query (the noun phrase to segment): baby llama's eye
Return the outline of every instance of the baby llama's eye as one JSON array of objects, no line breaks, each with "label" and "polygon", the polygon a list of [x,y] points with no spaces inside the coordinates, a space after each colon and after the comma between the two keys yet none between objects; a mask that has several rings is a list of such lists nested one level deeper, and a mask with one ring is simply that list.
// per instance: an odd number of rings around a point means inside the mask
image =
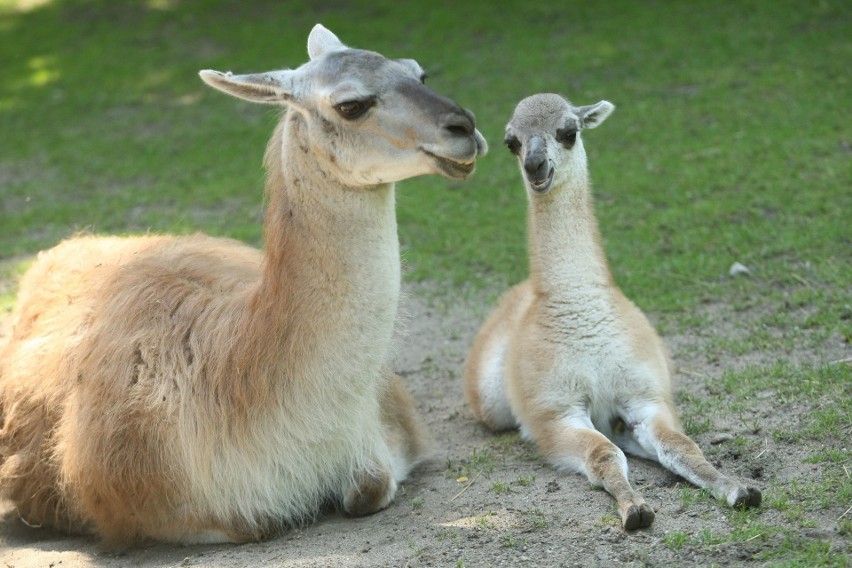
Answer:
[{"label": "baby llama's eye", "polygon": [[521,147],[521,143],[516,137],[512,136],[506,138],[504,142],[512,154],[517,155],[519,154]]},{"label": "baby llama's eye", "polygon": [[570,129],[566,128],[557,130],[556,136],[556,140],[561,144],[567,149],[571,149],[574,145],[576,141],[577,133],[577,129]]},{"label": "baby llama's eye", "polygon": [[349,120],[353,120],[358,118],[367,112],[372,105],[372,101],[359,100],[355,101],[350,101],[338,104],[335,108],[342,118]]}]

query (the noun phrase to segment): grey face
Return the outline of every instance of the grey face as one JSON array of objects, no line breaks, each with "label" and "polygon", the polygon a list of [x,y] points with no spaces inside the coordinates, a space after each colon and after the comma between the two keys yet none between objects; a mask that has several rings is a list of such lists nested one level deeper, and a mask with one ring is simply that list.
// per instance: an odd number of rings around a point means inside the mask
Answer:
[{"label": "grey face", "polygon": [[605,100],[590,106],[575,107],[559,95],[551,94],[537,94],[522,100],[517,106],[511,120],[507,126],[504,141],[511,152],[518,158],[525,180],[532,191],[538,194],[546,193],[551,187],[558,170],[573,160],[576,146],[582,147],[579,134],[582,129],[597,127],[615,107]]},{"label": "grey face", "polygon": [[537,95],[525,99],[519,103],[507,128],[504,141],[508,148],[519,160],[524,177],[532,190],[537,193],[546,193],[552,186],[556,166],[554,152],[555,147],[559,146],[570,151],[576,143],[578,131],[578,120],[572,111],[569,103],[557,95]]},{"label": "grey face", "polygon": [[450,99],[436,93],[424,85],[425,72],[415,61],[408,59],[388,59],[378,53],[346,47],[327,29],[317,26],[309,36],[308,49],[311,60],[297,69],[246,75],[232,75],[209,71],[202,72],[202,78],[212,86],[233,95],[255,102],[287,105],[304,118],[317,166],[323,160],[322,170],[353,186],[369,186],[397,181],[422,174],[437,174],[454,178],[463,178],[473,173],[475,160],[487,152],[487,144],[475,127],[474,115]]},{"label": "grey face", "polygon": [[453,178],[465,178],[473,172],[475,159],[484,154],[487,146],[475,127],[474,115],[450,99],[438,94],[424,85],[426,72],[413,60],[388,59],[374,52],[352,49],[346,49],[330,53],[306,66],[305,71],[311,74],[315,88],[297,104],[309,119],[312,142],[322,150],[321,154],[333,157],[334,166],[346,169],[340,174],[356,185],[367,185],[395,181],[416,175],[433,173]]}]

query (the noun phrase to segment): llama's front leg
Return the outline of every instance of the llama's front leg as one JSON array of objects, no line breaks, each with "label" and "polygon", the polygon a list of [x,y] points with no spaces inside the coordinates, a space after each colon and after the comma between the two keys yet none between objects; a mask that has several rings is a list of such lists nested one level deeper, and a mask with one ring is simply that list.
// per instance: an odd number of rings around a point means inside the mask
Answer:
[{"label": "llama's front leg", "polygon": [[583,424],[569,424],[564,420],[551,423],[533,434],[543,452],[558,468],[585,474],[592,484],[602,487],[616,499],[623,526],[627,531],[650,526],[656,517],[654,511],[630,485],[628,478],[627,462],[624,453],[601,433],[593,429],[590,421],[586,418],[581,420]]},{"label": "llama's front leg", "polygon": [[373,469],[367,469],[354,472],[353,482],[344,495],[343,504],[344,511],[351,516],[362,516],[374,513],[387,507],[394,498],[398,485],[391,475],[388,467],[378,465]]},{"label": "llama's front leg", "polygon": [[707,489],[718,499],[724,499],[730,507],[756,507],[761,504],[762,494],[758,488],[744,484],[721,473],[709,463],[696,443],[676,427],[673,412],[663,406],[657,406],[652,410],[644,409],[636,416],[628,416],[627,425],[631,429],[636,440],[645,450],[655,456],[663,466],[699,487]]},{"label": "llama's front leg", "polygon": [[412,468],[426,456],[429,446],[428,439],[423,430],[414,401],[408,392],[401,378],[396,374],[385,368],[382,371],[386,386],[380,401],[381,420],[383,441],[389,452],[384,464],[377,457],[373,466],[368,469],[355,472],[352,486],[344,494],[344,508],[347,513],[354,516],[370,514],[384,508],[393,500],[398,484],[406,478]]}]

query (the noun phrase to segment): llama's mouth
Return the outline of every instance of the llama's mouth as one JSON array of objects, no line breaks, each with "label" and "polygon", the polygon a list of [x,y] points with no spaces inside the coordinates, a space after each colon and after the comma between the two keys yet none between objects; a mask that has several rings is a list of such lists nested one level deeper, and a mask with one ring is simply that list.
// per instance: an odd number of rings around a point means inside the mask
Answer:
[{"label": "llama's mouth", "polygon": [[472,174],[475,168],[475,160],[465,161],[460,161],[434,154],[426,150],[422,150],[425,154],[432,158],[437,165],[441,173],[447,177],[455,179],[462,179],[467,177]]},{"label": "llama's mouth", "polygon": [[475,171],[475,161],[488,153],[488,144],[479,131],[474,129],[470,142],[474,143],[465,148],[457,147],[455,153],[460,153],[466,156],[465,158],[456,158],[445,155],[446,147],[432,144],[426,144],[417,148],[424,154],[433,160],[437,167],[437,173],[446,177],[454,179],[463,179],[468,177]]},{"label": "llama's mouth", "polygon": [[546,193],[550,188],[552,184],[555,172],[555,168],[551,165],[547,176],[541,180],[528,178],[528,181],[533,191],[539,194]]}]

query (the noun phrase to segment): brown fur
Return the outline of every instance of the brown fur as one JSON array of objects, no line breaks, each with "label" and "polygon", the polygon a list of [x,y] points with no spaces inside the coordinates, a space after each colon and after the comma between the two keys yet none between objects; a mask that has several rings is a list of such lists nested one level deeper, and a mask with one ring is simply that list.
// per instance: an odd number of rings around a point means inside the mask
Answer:
[{"label": "brown fur", "polygon": [[[93,531],[107,542],[122,545],[148,539],[187,542],[253,541],[312,518],[328,503],[341,504],[353,514],[367,514],[386,506],[427,447],[413,404],[400,379],[384,368],[396,316],[400,274],[393,182],[420,174],[439,173],[452,161],[454,177],[466,177],[487,147],[468,112],[419,83],[420,66],[348,48],[320,25],[308,36],[311,61],[298,69],[243,76],[207,71],[200,76],[215,88],[257,102],[290,103],[265,152],[267,210],[264,225],[264,253],[236,241],[202,236],[76,237],[42,253],[21,281],[12,337],[0,350],[0,498],[12,499],[26,522],[73,531]],[[383,98],[363,121],[347,121],[321,96],[314,97],[310,87],[333,87],[335,81],[383,91]],[[369,123],[407,129],[420,140],[405,154],[358,124]],[[400,94],[399,83],[418,97],[413,101]],[[417,149],[427,143],[444,161]],[[349,177],[359,178],[373,176],[380,181],[366,184]],[[428,111],[413,104],[428,101]]]}]

